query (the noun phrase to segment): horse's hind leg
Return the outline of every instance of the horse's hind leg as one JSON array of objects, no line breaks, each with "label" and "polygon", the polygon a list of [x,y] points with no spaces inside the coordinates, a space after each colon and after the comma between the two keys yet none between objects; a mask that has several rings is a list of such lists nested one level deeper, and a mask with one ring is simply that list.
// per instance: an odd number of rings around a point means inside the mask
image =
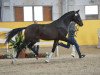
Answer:
[{"label": "horse's hind leg", "polygon": [[47,56],[46,62],[48,63],[50,60],[52,56],[56,49],[56,47],[58,43],[59,40],[54,40],[54,42],[52,50],[48,57]]},{"label": "horse's hind leg", "polygon": [[38,46],[34,46],[34,44],[38,41],[32,41],[34,42],[30,42],[28,46],[28,48],[32,50],[35,54],[37,56],[38,56],[39,46],[38,44]]}]

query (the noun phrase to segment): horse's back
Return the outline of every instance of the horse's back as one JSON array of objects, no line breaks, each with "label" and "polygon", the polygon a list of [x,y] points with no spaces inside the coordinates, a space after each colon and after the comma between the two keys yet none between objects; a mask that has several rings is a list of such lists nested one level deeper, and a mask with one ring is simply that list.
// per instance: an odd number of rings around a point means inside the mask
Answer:
[{"label": "horse's back", "polygon": [[29,26],[28,26],[25,31],[25,36],[26,38],[37,39],[50,40],[52,40],[57,39],[58,35],[57,29],[53,26],[49,24],[43,24],[45,25],[37,24],[33,24]]}]

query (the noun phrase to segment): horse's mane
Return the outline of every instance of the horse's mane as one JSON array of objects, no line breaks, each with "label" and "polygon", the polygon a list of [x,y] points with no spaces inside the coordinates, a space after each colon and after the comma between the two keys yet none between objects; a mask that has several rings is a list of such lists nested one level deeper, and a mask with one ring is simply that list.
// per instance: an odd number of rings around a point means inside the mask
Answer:
[{"label": "horse's mane", "polygon": [[66,17],[71,15],[74,14],[75,11],[72,11],[68,12],[63,15],[58,19],[61,19],[66,18]]},{"label": "horse's mane", "polygon": [[[75,11],[70,11],[68,12],[63,15],[58,19],[52,22],[52,25],[57,25],[57,23],[62,20],[73,14],[74,14]],[[51,24],[51,23],[50,22],[50,24]],[[59,21],[58,21],[58,20],[59,20]]]}]

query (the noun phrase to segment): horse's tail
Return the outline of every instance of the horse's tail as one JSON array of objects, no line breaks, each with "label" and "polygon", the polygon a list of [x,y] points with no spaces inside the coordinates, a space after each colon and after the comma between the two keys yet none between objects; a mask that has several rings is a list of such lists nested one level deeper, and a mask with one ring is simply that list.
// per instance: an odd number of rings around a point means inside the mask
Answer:
[{"label": "horse's tail", "polygon": [[22,30],[26,28],[27,27],[22,27],[24,28],[18,28],[14,29],[9,32],[8,32],[5,43],[9,43],[9,42],[11,39],[13,37],[18,33],[22,31]]}]

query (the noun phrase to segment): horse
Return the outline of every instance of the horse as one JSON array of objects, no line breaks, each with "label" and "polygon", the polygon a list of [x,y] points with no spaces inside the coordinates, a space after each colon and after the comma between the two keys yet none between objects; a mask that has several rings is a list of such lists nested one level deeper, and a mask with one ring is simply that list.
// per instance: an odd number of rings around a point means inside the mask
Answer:
[{"label": "horse", "polygon": [[[83,26],[83,23],[79,13],[79,10],[75,11],[70,11],[66,13],[56,20],[48,24],[32,24],[26,27],[18,28],[16,28],[10,31],[7,36],[6,40],[6,44],[7,42],[8,44],[12,37],[13,37],[20,32],[25,29],[24,36],[25,37],[23,43],[21,47],[23,47],[24,44],[26,46],[33,51],[36,55],[37,57],[38,55],[38,51],[35,51],[32,46],[41,39],[44,40],[54,40],[54,41],[51,53],[49,55],[47,60],[45,61],[50,62],[48,61],[52,58],[51,57],[55,51],[57,44],[58,46],[58,42],[59,40],[63,41],[68,42],[71,44],[74,44],[66,38],[66,36],[68,32],[67,33],[68,25],[69,25],[71,21],[73,21],[79,25],[79,26]],[[16,58],[17,58],[21,50],[20,49],[17,53]]]}]

